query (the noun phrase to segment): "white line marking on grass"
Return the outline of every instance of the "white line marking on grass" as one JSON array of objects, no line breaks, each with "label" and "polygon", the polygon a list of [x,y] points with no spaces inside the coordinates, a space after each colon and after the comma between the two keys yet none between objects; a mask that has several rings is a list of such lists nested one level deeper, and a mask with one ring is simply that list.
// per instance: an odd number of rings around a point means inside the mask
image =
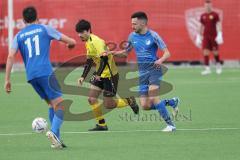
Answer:
[{"label": "white line marking on grass", "polygon": [[33,132],[29,132],[27,133],[0,133],[0,136],[19,136],[28,135],[35,134]]},{"label": "white line marking on grass", "polygon": [[[119,131],[121,130],[117,131],[118,130],[114,131],[99,131],[83,132],[62,132],[65,134],[87,134],[102,133],[128,133],[143,132],[162,132],[160,128],[159,130],[127,130]],[[194,128],[190,129],[190,128],[188,129],[177,129],[177,131],[211,131],[226,130],[240,130],[240,128]]]},{"label": "white line marking on grass", "polygon": [[[78,131],[73,131],[61,132],[64,134],[88,134],[105,133],[128,133],[145,132],[163,132],[160,129],[158,130],[124,130],[120,131],[122,130],[104,131],[95,131],[95,132],[93,131],[89,132],[85,131],[87,132],[82,131],[81,133],[81,131],[77,132]],[[177,131],[213,131],[230,130],[240,130],[240,128],[187,128],[183,129],[185,128],[179,128],[181,129],[177,129]],[[0,133],[0,136],[21,136],[34,134],[36,133],[30,132],[26,132],[24,133]]]}]

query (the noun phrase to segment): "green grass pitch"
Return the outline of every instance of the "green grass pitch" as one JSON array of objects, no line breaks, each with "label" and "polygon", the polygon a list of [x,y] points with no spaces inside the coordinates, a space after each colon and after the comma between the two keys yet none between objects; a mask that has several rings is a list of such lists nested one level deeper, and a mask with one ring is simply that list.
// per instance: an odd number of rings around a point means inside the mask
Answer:
[{"label": "green grass pitch", "polygon": [[[95,120],[76,122],[64,122],[62,130],[62,138],[69,148],[60,151],[52,150],[46,136],[42,134],[33,133],[31,129],[31,123],[34,118],[40,116],[47,119],[47,106],[26,82],[24,73],[12,73],[12,92],[9,96],[4,92],[3,88],[0,92],[0,160],[14,160],[18,159],[29,160],[48,160],[52,159],[61,160],[135,160],[151,160],[156,159],[177,160],[232,160],[239,159],[240,155],[239,149],[240,139],[240,102],[239,98],[240,84],[240,69],[224,69],[222,75],[217,75],[214,73],[208,76],[201,76],[199,68],[171,68],[164,78],[164,80],[174,85],[174,89],[161,97],[164,98],[175,96],[179,96],[181,100],[180,109],[180,118],[176,119],[177,131],[174,133],[163,133],[159,130],[166,126],[162,121],[151,119],[151,115],[156,113],[152,111],[141,111],[141,117],[134,121],[131,117],[131,109],[127,108],[114,110],[106,115],[107,123],[110,131],[102,133],[88,133],[87,130],[95,125]],[[74,100],[71,111],[75,113],[81,113],[90,110],[86,97],[82,97],[67,95],[65,97]],[[70,83],[75,83],[80,73],[75,71],[66,79]],[[0,73],[0,84],[3,86],[4,82],[4,73]]]}]

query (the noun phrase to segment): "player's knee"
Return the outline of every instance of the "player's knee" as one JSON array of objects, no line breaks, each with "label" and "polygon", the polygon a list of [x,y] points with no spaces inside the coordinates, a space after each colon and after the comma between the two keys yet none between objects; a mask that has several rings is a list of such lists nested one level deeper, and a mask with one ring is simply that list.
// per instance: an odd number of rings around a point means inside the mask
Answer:
[{"label": "player's knee", "polygon": [[142,109],[145,110],[150,110],[150,106],[148,105],[142,105]]},{"label": "player's knee", "polygon": [[97,99],[93,97],[89,97],[88,100],[89,104],[92,105],[96,103],[97,103]]},{"label": "player's knee", "polygon": [[149,110],[150,109],[150,105],[147,103],[141,102],[142,109],[145,110]]},{"label": "player's knee", "polygon": [[158,104],[160,101],[161,100],[157,97],[150,97],[149,100],[150,106],[154,104]]}]

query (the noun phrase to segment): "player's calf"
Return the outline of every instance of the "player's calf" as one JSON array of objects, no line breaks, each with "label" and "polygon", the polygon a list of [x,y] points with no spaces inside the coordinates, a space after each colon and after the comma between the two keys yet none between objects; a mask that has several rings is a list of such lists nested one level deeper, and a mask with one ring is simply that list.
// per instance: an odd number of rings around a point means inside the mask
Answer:
[{"label": "player's calf", "polygon": [[139,114],[139,107],[136,101],[135,97],[130,97],[125,99],[127,99],[129,105],[135,114]]},{"label": "player's calf", "polygon": [[117,107],[117,103],[116,102],[113,98],[114,97],[104,97],[104,102],[103,102],[105,107],[108,109],[113,109]]},{"label": "player's calf", "polygon": [[173,110],[172,114],[173,114],[174,117],[177,117],[177,115],[179,112],[179,105],[180,99],[178,97],[174,97],[171,99],[164,100],[166,101],[166,105],[171,106]]}]

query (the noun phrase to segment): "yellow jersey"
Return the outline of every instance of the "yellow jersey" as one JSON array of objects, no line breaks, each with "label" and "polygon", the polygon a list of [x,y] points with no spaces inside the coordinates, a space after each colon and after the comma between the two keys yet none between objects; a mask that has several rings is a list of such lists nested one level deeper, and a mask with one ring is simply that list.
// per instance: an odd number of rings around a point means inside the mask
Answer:
[{"label": "yellow jersey", "polygon": [[[107,45],[106,45],[104,40],[93,34],[90,34],[90,36],[85,45],[87,52],[87,58],[89,58],[93,59],[93,60],[96,65],[96,71],[97,71],[100,65],[100,54],[104,52],[109,49],[108,48]],[[117,67],[114,60],[113,55],[108,55],[108,62],[111,69],[113,75],[116,75],[118,72]],[[101,75],[102,78],[107,78],[111,77],[111,75],[108,66],[106,66],[103,71]]]}]

